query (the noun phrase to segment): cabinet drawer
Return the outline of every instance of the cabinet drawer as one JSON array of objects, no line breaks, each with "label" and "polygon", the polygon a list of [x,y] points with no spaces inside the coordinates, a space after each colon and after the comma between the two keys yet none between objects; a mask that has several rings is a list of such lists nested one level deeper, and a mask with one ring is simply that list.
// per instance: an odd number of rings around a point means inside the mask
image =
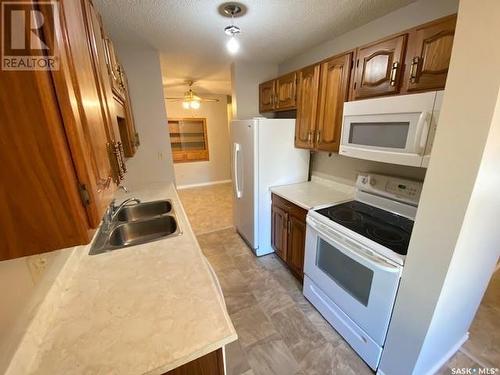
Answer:
[{"label": "cabinet drawer", "polygon": [[308,211],[304,209],[277,195],[273,193],[272,196],[272,203],[277,206],[299,219],[304,221],[305,223],[307,212]]}]

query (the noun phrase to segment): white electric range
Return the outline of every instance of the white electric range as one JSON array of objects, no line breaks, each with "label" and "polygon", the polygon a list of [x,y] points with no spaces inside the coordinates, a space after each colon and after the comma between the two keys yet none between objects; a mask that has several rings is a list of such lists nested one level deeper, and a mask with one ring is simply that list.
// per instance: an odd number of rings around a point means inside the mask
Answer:
[{"label": "white electric range", "polygon": [[410,239],[422,187],[422,183],[405,179],[373,174],[360,174],[357,179],[355,200],[313,210],[308,213],[307,220],[306,247],[304,271],[304,295],[361,356],[369,366],[375,370],[379,364]]}]

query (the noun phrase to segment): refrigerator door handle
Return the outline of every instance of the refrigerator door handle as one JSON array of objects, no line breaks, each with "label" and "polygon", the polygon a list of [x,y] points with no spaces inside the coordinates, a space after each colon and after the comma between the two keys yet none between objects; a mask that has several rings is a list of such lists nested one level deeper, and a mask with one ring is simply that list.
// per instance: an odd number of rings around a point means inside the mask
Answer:
[{"label": "refrigerator door handle", "polygon": [[238,172],[239,156],[241,151],[241,147],[239,143],[234,143],[233,148],[233,154],[234,176],[234,186],[236,197],[236,198],[240,198],[242,197],[242,193],[240,189]]}]

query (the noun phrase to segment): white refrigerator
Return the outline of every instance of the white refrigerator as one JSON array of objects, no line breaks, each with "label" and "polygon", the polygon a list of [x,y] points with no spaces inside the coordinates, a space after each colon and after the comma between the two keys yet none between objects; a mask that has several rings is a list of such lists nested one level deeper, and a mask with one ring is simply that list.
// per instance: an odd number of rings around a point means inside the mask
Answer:
[{"label": "white refrigerator", "polygon": [[255,118],[251,120],[236,120],[231,122],[232,150],[232,174],[234,197],[234,223],[237,231],[258,256],[268,254],[274,251],[271,245],[271,196],[270,187],[307,181],[308,177],[310,154],[308,150],[299,149],[294,147],[295,119],[277,119]]}]

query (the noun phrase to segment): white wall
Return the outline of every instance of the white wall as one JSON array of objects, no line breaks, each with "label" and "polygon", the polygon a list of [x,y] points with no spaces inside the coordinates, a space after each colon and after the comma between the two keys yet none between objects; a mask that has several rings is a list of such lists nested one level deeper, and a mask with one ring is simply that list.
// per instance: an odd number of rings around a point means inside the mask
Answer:
[{"label": "white wall", "polygon": [[[202,102],[200,109],[196,110],[187,110],[182,107],[182,102],[171,102],[165,101],[167,112],[169,118],[199,117],[206,118],[209,153],[209,161],[204,161],[174,164],[176,183],[178,187],[215,182],[226,181],[231,179],[230,168],[230,140],[228,124],[227,101],[227,95],[203,95],[203,97],[220,100],[217,102]],[[168,96],[182,96],[184,92],[178,93],[168,92]]]},{"label": "white wall", "polygon": [[[358,28],[312,48],[304,53],[289,59],[279,65],[279,74],[283,74],[319,61],[326,58],[401,31],[418,25],[456,12],[458,8],[458,0],[420,0],[386,15]],[[418,168],[394,166],[389,164],[365,161],[337,155],[330,157],[324,152],[317,152],[312,157],[312,173],[324,177],[350,184],[354,184],[357,171],[373,171],[378,173],[391,174],[414,179],[421,180],[425,177],[425,169]]]},{"label": "white wall", "polygon": [[171,182],[175,181],[169,135],[167,128],[167,115],[165,109],[159,56],[157,51],[146,46],[129,45],[118,40],[115,44],[119,58],[124,67],[127,75],[134,119],[141,143],[134,157],[127,160],[127,174],[123,184],[133,190],[134,186],[138,186],[154,182]]},{"label": "white wall", "polygon": [[277,77],[278,73],[278,65],[274,64],[267,64],[236,62],[231,65],[232,110],[234,119],[248,119],[253,117],[260,116],[259,111],[259,96],[258,85],[263,82]]},{"label": "white wall", "polygon": [[450,70],[431,161],[426,177],[399,291],[380,367],[385,375],[432,374],[459,347],[474,317],[500,253],[500,233],[498,226],[500,171],[500,76],[497,71],[500,64],[500,46],[497,41],[500,30],[500,3],[496,0],[483,0],[479,8],[475,0],[461,0]]},{"label": "white wall", "polygon": [[451,14],[456,13],[458,8],[458,0],[419,0],[405,7],[399,9],[340,36],[314,47],[299,55],[282,62],[279,66],[279,74],[283,74],[319,61],[329,57],[357,47],[377,40],[387,36],[432,20]]}]

